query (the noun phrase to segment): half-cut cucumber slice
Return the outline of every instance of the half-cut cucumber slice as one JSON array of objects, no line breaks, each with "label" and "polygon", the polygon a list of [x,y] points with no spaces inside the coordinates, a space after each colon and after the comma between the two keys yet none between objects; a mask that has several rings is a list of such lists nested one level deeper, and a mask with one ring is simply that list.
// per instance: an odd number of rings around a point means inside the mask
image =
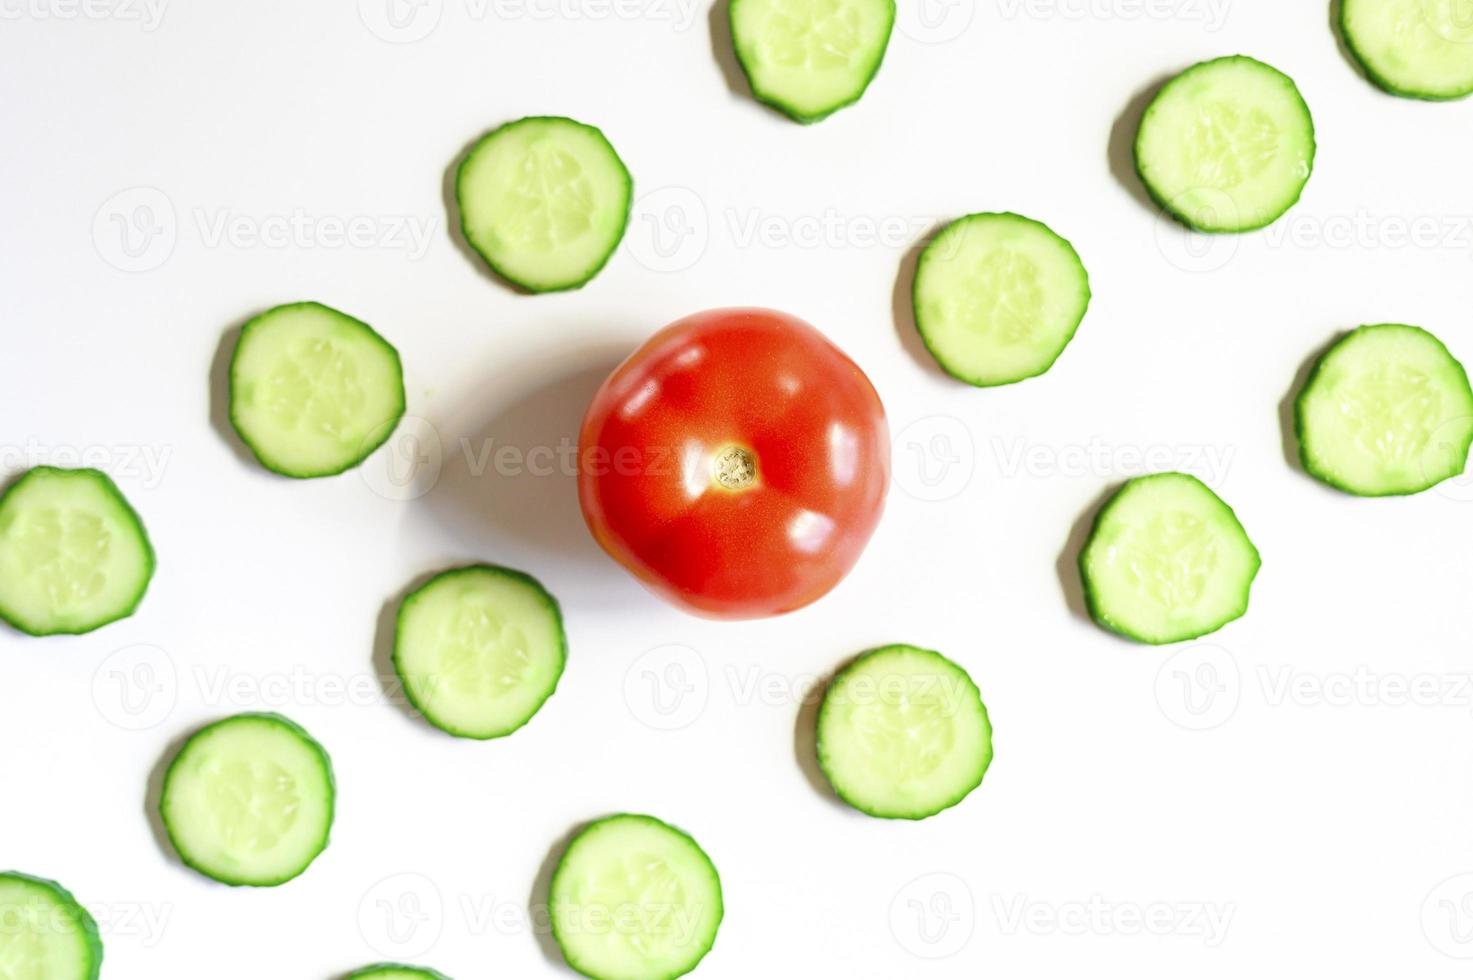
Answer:
[{"label": "half-cut cucumber slice", "polygon": [[55,882],[15,872],[0,873],[0,976],[9,980],[96,980],[100,975],[103,950],[98,928],[92,916],[68,891]]},{"label": "half-cut cucumber slice", "polygon": [[81,634],[131,615],[142,599],[155,569],[155,556],[140,518],[107,475],[94,469],[70,470],[41,466],[28,471],[0,497],[0,618],[29,635]]},{"label": "half-cut cucumber slice", "polygon": [[311,478],[335,475],[356,466],[389,438],[406,408],[401,362],[397,350],[367,324],[320,303],[304,302],[275,307],[248,322],[242,330],[230,367],[230,418],[237,433],[264,466],[282,476]]},{"label": "half-cut cucumber slice", "polygon": [[1231,508],[1197,478],[1181,473],[1162,473],[1131,480],[1114,495],[1099,514],[1079,561],[1089,608],[1097,623],[1126,637],[1152,644],[1174,643],[1211,633],[1247,612],[1250,588],[1260,566],[1259,554]]},{"label": "half-cut cucumber slice", "polygon": [[1165,85],[1144,112],[1135,143],[1136,168],[1151,196],[1166,210],[1192,229],[1207,232],[1242,232],[1264,227],[1280,217],[1298,200],[1313,168],[1316,146],[1311,114],[1294,82],[1280,71],[1247,56],[1231,56],[1201,63],[1181,73]]},{"label": "half-cut cucumber slice", "polygon": [[559,605],[537,580],[521,572],[490,565],[474,565],[440,573],[406,598],[398,614],[393,662],[410,702],[434,725],[453,735],[486,740],[507,735],[524,726],[555,691],[566,661],[566,643]]},{"label": "half-cut cucumber slice", "polygon": [[624,814],[602,819],[586,827],[569,845],[554,873],[550,888],[550,911],[553,934],[570,966],[594,980],[673,980],[693,970],[713,946],[725,910],[719,876],[709,857],[688,834],[650,816]]},{"label": "half-cut cucumber slice", "polygon": [[912,289],[916,324],[928,349],[948,373],[971,384],[984,387],[1014,383],[1046,372],[1074,336],[1092,298],[1087,273],[1072,245],[1040,222],[1011,213],[980,213],[953,221],[922,251]]},{"label": "half-cut cucumber slice", "polygon": [[378,964],[351,973],[345,980],[451,980],[447,976],[433,969],[395,964]]},{"label": "half-cut cucumber slice", "polygon": [[838,673],[826,692],[818,714],[816,743],[819,765],[840,798],[866,814],[881,818],[924,819],[959,803],[980,784],[993,756],[991,724],[977,688],[963,668],[936,652],[905,645],[893,645],[866,652]]},{"label": "half-cut cucumber slice", "polygon": [[632,180],[622,160],[600,130],[564,117],[528,117],[503,125],[482,138],[465,157],[456,174],[456,198],[462,231],[466,240],[501,278],[534,293],[574,289],[587,283],[603,268],[624,236],[631,206]]},{"label": "half-cut cucumber slice", "polygon": [[160,806],[163,823],[176,850],[186,865],[213,879],[230,885],[277,886],[299,876],[327,846],[335,805],[335,787],[328,753],[302,728],[279,714],[245,713],[218,721],[197,732],[184,744],[166,772]]},{"label": "half-cut cucumber slice", "polygon": [[1340,25],[1347,45],[1370,79],[1388,92],[1401,96],[1430,100],[1458,99],[1473,93],[1473,18],[1467,0],[1343,0]]},{"label": "half-cut cucumber slice", "polygon": [[1421,492],[1464,471],[1473,439],[1473,394],[1465,369],[1436,337],[1420,328],[1398,324],[1363,326],[1342,338],[1320,358],[1296,403],[1296,424],[1302,460],[1308,473],[1345,492],[1365,496],[1405,495]]},{"label": "half-cut cucumber slice", "polygon": [[896,14],[896,0],[730,0],[729,16],[736,54],[756,98],[802,123],[816,122],[860,99],[880,67],[890,38]]}]

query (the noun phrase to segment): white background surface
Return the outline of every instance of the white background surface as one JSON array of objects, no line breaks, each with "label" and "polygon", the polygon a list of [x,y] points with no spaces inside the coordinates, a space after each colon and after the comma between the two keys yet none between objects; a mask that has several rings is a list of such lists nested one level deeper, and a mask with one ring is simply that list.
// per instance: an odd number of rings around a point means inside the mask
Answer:
[{"label": "white background surface", "polygon": [[[729,912],[700,977],[944,978],[1463,975],[1473,914],[1473,873],[1472,485],[1449,485],[1409,500],[1361,501],[1321,488],[1286,460],[1280,405],[1307,358],[1341,329],[1390,319],[1423,325],[1472,358],[1473,104],[1425,105],[1380,95],[1344,60],[1322,3],[1095,0],[1092,6],[986,0],[908,10],[864,102],[811,129],[788,123],[735,88],[704,4],[509,6],[430,0],[405,32],[388,29],[379,2],[170,3],[149,30],[144,6],[0,0],[0,295],[4,295],[0,437],[6,470],[85,451],[112,471],[146,520],[161,562],[139,614],[86,637],[40,640],[0,634],[0,864],[60,879],[104,920],[107,978],[328,978],[377,959],[415,959],[462,979],[567,975],[527,913],[547,860],[572,826],[613,810],[651,811],[693,831],[721,868]],[[596,549],[577,514],[572,478],[475,471],[489,440],[524,453],[568,438],[602,373],[658,326],[698,308],[764,304],[805,316],[837,340],[877,383],[898,436],[897,483],[877,537],[852,577],[818,606],[775,622],[708,624],[660,605]],[[263,307],[313,297],[368,320],[399,346],[428,465],[396,491],[385,451],[357,475],[297,484],[244,461],[211,413],[222,336]],[[1296,77],[1314,113],[1321,153],[1302,203],[1278,226],[1195,253],[1143,203],[1123,160],[1143,88],[1198,60],[1236,51],[1258,56]],[[996,724],[996,762],[964,805],[915,826],[848,813],[814,784],[796,701],[811,678],[868,646],[898,640],[939,648],[967,666]],[[527,729],[500,743],[457,742],[384,703],[373,675],[387,607],[416,576],[477,558],[528,568],[564,601],[572,655],[559,691]],[[601,126],[629,164],[643,199],[624,247],[591,286],[567,296],[519,297],[482,273],[446,234],[444,174],[466,143],[493,125],[529,113],[564,113]],[[341,788],[332,845],[304,877],[278,890],[229,890],[181,868],[155,838],[146,791],[168,746],[206,720],[249,708],[284,710],[332,752]],[[1070,608],[1078,521],[1149,452],[1154,465],[1193,469],[1234,505],[1265,557],[1248,616],[1200,645],[1153,650],[1112,639]],[[1045,378],[986,392],[947,380],[917,352],[897,273],[935,222],[992,208],[1037,216],[1073,241],[1090,269],[1096,298],[1075,342]],[[253,239],[295,213],[307,229],[295,243]],[[331,222],[358,218],[367,241],[338,244]],[[421,255],[392,232],[406,221],[428,228]],[[1429,686],[1411,705],[1396,684]],[[131,258],[116,222],[134,222]]]}]

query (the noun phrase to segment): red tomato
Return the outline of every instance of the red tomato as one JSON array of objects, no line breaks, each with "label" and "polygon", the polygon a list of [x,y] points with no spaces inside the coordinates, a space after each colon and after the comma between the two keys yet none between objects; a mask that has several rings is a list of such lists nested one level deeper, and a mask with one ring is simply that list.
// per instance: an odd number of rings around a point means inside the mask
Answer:
[{"label": "red tomato", "polygon": [[688,316],[656,334],[610,375],[592,401],[581,430],[579,492],[584,517],[600,545],[654,591],[698,614],[722,618],[749,618],[781,614],[809,604],[829,592],[851,570],[879,521],[889,480],[889,438],[883,407],[870,381],[846,355],[806,322],[779,312],[757,309],[726,309]]}]

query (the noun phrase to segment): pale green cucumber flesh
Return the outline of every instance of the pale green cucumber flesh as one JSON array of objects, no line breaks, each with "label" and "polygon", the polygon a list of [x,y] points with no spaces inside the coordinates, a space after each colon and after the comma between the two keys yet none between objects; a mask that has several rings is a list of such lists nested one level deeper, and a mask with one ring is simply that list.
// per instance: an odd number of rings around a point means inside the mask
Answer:
[{"label": "pale green cucumber flesh", "polygon": [[552,877],[549,902],[553,934],[571,968],[595,980],[673,980],[693,970],[714,945],[724,911],[720,878],[709,857],[689,835],[653,817],[623,814],[601,819],[582,830],[567,847]]},{"label": "pale green cucumber flesh", "polygon": [[65,889],[55,882],[15,872],[0,873],[0,977],[9,980],[99,980],[103,951],[97,924],[87,910]]},{"label": "pale green cucumber flesh", "polygon": [[1073,246],[1042,223],[1012,213],[981,213],[954,220],[927,245],[918,262],[912,293],[916,325],[929,351],[951,376],[981,387],[1013,383],[1042,374],[1052,366],[1073,337],[1086,312],[1091,296],[1087,272]]},{"label": "pale green cucumber flesh", "polygon": [[1079,559],[1089,610],[1099,624],[1126,637],[1150,644],[1165,644],[1195,638],[1215,631],[1247,612],[1250,588],[1260,566],[1260,556],[1232,509],[1198,479],[1181,473],[1161,473],[1128,481],[1101,510]]},{"label": "pale green cucumber flesh", "polygon": [[894,645],[866,652],[837,674],[826,692],[817,719],[816,744],[820,767],[840,798],[871,817],[921,820],[958,804],[980,784],[993,758],[990,720],[977,688],[965,670],[937,652],[904,645]]},{"label": "pale green cucumber flesh", "polygon": [[401,361],[395,348],[367,324],[320,303],[304,302],[276,307],[252,319],[242,329],[230,366],[230,417],[237,434],[266,468],[294,479],[333,476],[357,465],[387,440],[406,409]]},{"label": "pale green cucumber flesh", "polygon": [[1155,202],[1190,228],[1206,232],[1240,232],[1261,228],[1273,222],[1297,202],[1312,171],[1316,146],[1311,114],[1292,78],[1267,65],[1246,56],[1232,56],[1201,63],[1172,78],[1157,94],[1143,114],[1134,147],[1137,171]]},{"label": "pale green cucumber flesh", "polygon": [[393,663],[409,700],[430,723],[456,736],[484,739],[506,736],[525,725],[555,691],[566,661],[566,641],[558,602],[533,578],[521,572],[488,565],[475,565],[442,572],[407,596],[398,613]]},{"label": "pale green cucumber flesh", "polygon": [[1457,99],[1473,93],[1473,7],[1465,0],[1342,0],[1340,26],[1348,48],[1371,80],[1391,94],[1434,101]]},{"label": "pale green cucumber flesh", "polygon": [[1473,390],[1463,367],[1437,338],[1420,328],[1398,324],[1364,326],[1346,335],[1320,357],[1296,403],[1295,418],[1301,456],[1307,472],[1333,487],[1361,496],[1405,495],[1421,492],[1464,471],[1473,437]]},{"label": "pale green cucumber flesh", "polygon": [[896,0],[730,0],[729,17],[736,55],[757,99],[804,123],[813,123],[859,100],[880,68],[890,38],[896,14]]},{"label": "pale green cucumber flesh", "polygon": [[24,473],[0,498],[0,618],[29,635],[82,634],[133,614],[148,587],[155,567],[155,554],[139,517],[107,475],[94,469],[72,470],[41,466]]},{"label": "pale green cucumber flesh", "polygon": [[535,293],[575,289],[587,283],[604,267],[624,236],[631,206],[633,180],[621,159],[600,129],[562,117],[527,117],[501,126],[476,142],[457,169],[455,191],[462,233],[466,241],[502,279]]},{"label": "pale green cucumber flesh", "polygon": [[228,885],[277,886],[300,875],[326,847],[336,804],[331,762],[322,747],[301,727],[280,715],[248,713],[229,717],[199,730],[183,745],[166,772],[160,805],[161,817],[174,848],[187,866]]},{"label": "pale green cucumber flesh", "polygon": [[434,969],[386,963],[363,968],[348,975],[344,980],[451,980],[447,976]]}]

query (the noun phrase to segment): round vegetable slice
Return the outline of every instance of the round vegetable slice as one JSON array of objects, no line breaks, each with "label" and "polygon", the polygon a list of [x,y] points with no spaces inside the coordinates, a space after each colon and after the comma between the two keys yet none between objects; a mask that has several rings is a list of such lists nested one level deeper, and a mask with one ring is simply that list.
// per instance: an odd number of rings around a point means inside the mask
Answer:
[{"label": "round vegetable slice", "polygon": [[218,721],[197,732],[183,745],[166,772],[160,806],[162,820],[175,849],[186,865],[216,880],[230,885],[277,886],[299,876],[327,846],[336,801],[331,764],[326,751],[302,728],[280,714],[244,713]]},{"label": "round vegetable slice", "polygon": [[501,126],[478,141],[460,165],[456,178],[456,197],[463,237],[500,277],[533,293],[574,289],[587,283],[603,268],[624,236],[631,206],[632,180],[622,160],[599,129],[564,117],[527,117]]},{"label": "round vegetable slice", "polygon": [[96,980],[100,975],[103,949],[97,926],[92,916],[68,891],[55,882],[15,872],[0,873],[0,977],[16,980]]},{"label": "round vegetable slice", "polygon": [[1312,171],[1316,148],[1311,114],[1293,80],[1274,68],[1247,56],[1232,56],[1204,62],[1182,72],[1163,87],[1143,114],[1135,144],[1135,160],[1140,177],[1156,202],[1187,226],[1203,232],[1243,232],[1269,225],[1297,202]]},{"label": "round vegetable slice", "polygon": [[1141,477],[1127,482],[1100,511],[1079,561],[1090,611],[1100,625],[1133,639],[1152,644],[1174,643],[1211,633],[1247,612],[1250,588],[1260,566],[1260,555],[1230,507],[1196,477],[1174,472]]},{"label": "round vegetable slice", "polygon": [[303,302],[276,307],[249,321],[242,329],[230,367],[230,418],[237,433],[263,465],[282,476],[312,478],[339,474],[359,464],[388,439],[406,409],[401,362],[397,350],[367,324],[318,302]]},{"label": "round vegetable slice", "polygon": [[982,387],[1014,383],[1046,372],[1074,336],[1092,298],[1087,273],[1072,245],[1040,222],[1011,213],[972,214],[951,223],[925,248],[918,263],[912,292],[916,324],[928,349],[947,372],[961,380]]},{"label": "round vegetable slice", "polygon": [[94,469],[60,469],[43,465],[28,471],[0,497],[0,618],[29,635],[81,634],[131,615],[140,603],[155,569],[155,555],[140,518],[107,475]]},{"label": "round vegetable slice", "polygon": [[817,750],[820,767],[839,796],[856,809],[875,817],[919,820],[958,804],[980,784],[992,760],[992,729],[978,689],[964,669],[939,653],[906,645],[893,645],[866,652],[838,673],[826,692],[817,719]]},{"label": "round vegetable slice", "polygon": [[622,814],[597,821],[583,830],[569,845],[553,875],[550,890],[552,932],[570,966],[594,980],[672,980],[693,970],[713,946],[724,913],[722,889],[715,865],[690,835],[650,816]]},{"label": "round vegetable slice", "polygon": [[344,980],[451,980],[447,976],[433,969],[395,964],[377,964],[351,973]]},{"label": "round vegetable slice", "polygon": [[1401,96],[1430,100],[1458,99],[1473,93],[1473,19],[1465,0],[1342,0],[1341,27],[1347,46],[1371,80],[1388,92]]},{"label": "round vegetable slice", "polygon": [[475,565],[441,572],[406,598],[399,611],[393,662],[409,699],[430,723],[453,735],[484,740],[508,735],[525,725],[555,691],[566,661],[566,642],[559,605],[537,580],[521,572],[490,565]]},{"label": "round vegetable slice", "polygon": [[859,100],[879,69],[887,48],[896,15],[896,0],[731,0],[729,14],[735,52],[756,98],[802,123],[813,123]]},{"label": "round vegetable slice", "polygon": [[1464,471],[1473,439],[1473,394],[1465,369],[1436,337],[1421,328],[1399,324],[1363,326],[1342,338],[1320,358],[1296,402],[1296,426],[1305,470],[1324,482],[1349,493],[1368,497],[1419,493]]}]

